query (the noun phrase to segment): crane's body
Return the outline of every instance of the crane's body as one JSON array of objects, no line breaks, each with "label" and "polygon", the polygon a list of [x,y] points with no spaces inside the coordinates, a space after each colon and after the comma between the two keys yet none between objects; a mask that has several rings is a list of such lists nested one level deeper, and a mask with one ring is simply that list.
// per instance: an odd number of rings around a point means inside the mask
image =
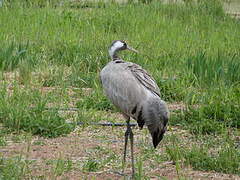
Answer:
[{"label": "crane's body", "polygon": [[[161,128],[165,133],[165,127],[167,122],[168,116],[168,112],[164,101],[161,100],[159,94],[160,94],[159,89],[157,85],[150,75],[138,65],[130,62],[126,62],[120,59],[109,62],[105,67],[104,67],[100,74],[101,79],[102,83],[105,93],[114,105],[119,108],[124,115],[131,117],[137,121],[140,128],[142,128],[145,123],[150,129],[154,134],[154,130],[158,131],[157,127],[161,126],[160,130]],[[148,83],[144,82],[148,79]],[[159,119],[162,118],[162,121]],[[157,144],[154,144],[155,147]]]},{"label": "crane's body", "polygon": [[139,83],[137,79],[133,76],[130,68],[135,64],[127,62],[116,60],[118,61],[112,61],[107,64],[103,69],[101,72],[101,78],[104,90],[106,94],[113,104],[118,107],[121,111],[123,113],[137,120],[138,113],[136,112],[139,112],[140,104],[144,103],[147,99],[155,95],[150,92],[143,86]]},{"label": "crane's body", "polygon": [[[133,159],[133,134],[129,124],[130,117],[136,120],[141,130],[145,124],[148,128],[153,140],[153,144],[155,148],[159,143],[162,139],[165,132],[169,116],[169,112],[165,102],[160,98],[160,92],[158,87],[154,79],[140,66],[134,63],[126,62],[117,56],[116,52],[127,49],[131,50],[136,51],[128,46],[124,41],[114,41],[109,49],[109,53],[112,59],[102,70],[100,73],[100,77],[104,91],[107,96],[114,105],[119,108],[122,113],[126,119],[128,124],[125,138],[124,163],[126,156],[126,148],[129,135],[131,141],[132,159],[133,166],[134,166]],[[133,168],[133,174],[134,172],[134,167]]]}]

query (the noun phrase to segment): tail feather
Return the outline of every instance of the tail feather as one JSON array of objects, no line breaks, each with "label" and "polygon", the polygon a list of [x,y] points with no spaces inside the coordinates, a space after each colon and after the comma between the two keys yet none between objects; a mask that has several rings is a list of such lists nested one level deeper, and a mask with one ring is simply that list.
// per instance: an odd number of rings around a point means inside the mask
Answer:
[{"label": "tail feather", "polygon": [[150,134],[151,132],[152,140],[154,148],[158,147],[157,146],[163,138],[164,134],[166,131],[167,127],[166,127],[168,122],[169,116],[169,112],[166,103],[158,98],[155,98],[148,101],[144,109],[144,118],[145,122],[148,127]]},{"label": "tail feather", "polygon": [[158,147],[157,146],[163,138],[165,131],[166,130],[161,131],[160,132],[158,127],[156,131],[152,133],[152,140],[154,148]]},{"label": "tail feather", "polygon": [[138,114],[137,121],[138,125],[140,128],[141,129],[142,129],[145,123],[143,117],[142,112],[142,108],[141,108]]}]

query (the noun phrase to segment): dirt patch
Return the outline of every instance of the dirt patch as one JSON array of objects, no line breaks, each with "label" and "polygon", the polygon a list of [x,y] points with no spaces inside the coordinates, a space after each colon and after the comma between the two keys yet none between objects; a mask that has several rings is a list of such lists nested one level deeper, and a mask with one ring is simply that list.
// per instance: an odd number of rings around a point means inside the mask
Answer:
[{"label": "dirt patch", "polygon": [[[47,139],[38,137],[34,137],[28,141],[20,143],[9,142],[7,146],[2,147],[1,151],[4,158],[10,158],[18,156],[33,161],[31,165],[31,175],[38,177],[44,176],[49,179],[53,178],[60,179],[79,179],[84,178],[109,179],[124,179],[124,177],[115,172],[121,172],[121,166],[124,143],[124,137],[125,127],[109,127],[89,126],[87,127],[79,127],[73,132],[67,136],[53,139]],[[178,179],[179,176],[195,179],[239,179],[238,176],[212,172],[195,171],[188,167],[182,167],[180,172],[177,172],[174,164],[170,161],[162,161],[158,163],[150,157],[143,161],[144,175],[153,179],[158,179],[161,177],[165,177],[169,179]],[[136,161],[141,157],[143,152],[151,151],[149,155],[153,154],[164,155],[165,151],[165,147],[168,143],[168,137],[172,134],[176,134],[181,135],[182,145],[189,145],[191,142],[191,134],[184,130],[178,127],[170,127],[169,131],[167,132],[166,137],[155,151],[152,150],[151,138],[146,128],[141,131],[133,127],[135,143],[134,141],[135,151],[134,153]],[[57,161],[64,161],[63,165],[67,166],[68,162],[71,162],[71,168],[60,173],[57,173]],[[127,166],[126,171],[127,176],[131,176],[131,166],[128,152]],[[96,169],[92,169],[88,166],[89,162],[96,162]]]},{"label": "dirt patch", "polygon": [[182,102],[177,102],[173,103],[168,103],[168,107],[170,111],[177,110],[182,110],[182,111],[186,109],[186,105]]}]

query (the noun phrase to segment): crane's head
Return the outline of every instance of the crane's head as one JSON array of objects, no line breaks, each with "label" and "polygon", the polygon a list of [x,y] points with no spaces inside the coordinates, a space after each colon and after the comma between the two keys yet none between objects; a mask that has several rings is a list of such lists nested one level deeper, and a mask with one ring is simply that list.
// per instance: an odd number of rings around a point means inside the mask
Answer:
[{"label": "crane's head", "polygon": [[126,42],[121,40],[117,40],[113,41],[109,48],[109,54],[112,59],[118,58],[117,57],[116,53],[119,51],[124,50],[128,50],[138,53],[138,51],[129,46],[128,46]]}]

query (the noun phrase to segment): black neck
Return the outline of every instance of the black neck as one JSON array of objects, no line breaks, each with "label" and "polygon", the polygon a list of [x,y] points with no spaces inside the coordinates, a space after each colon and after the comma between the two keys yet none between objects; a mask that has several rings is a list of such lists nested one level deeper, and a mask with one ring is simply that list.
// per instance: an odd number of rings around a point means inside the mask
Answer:
[{"label": "black neck", "polygon": [[112,57],[111,57],[113,61],[120,59],[117,55],[116,52],[115,55],[114,53]]}]

